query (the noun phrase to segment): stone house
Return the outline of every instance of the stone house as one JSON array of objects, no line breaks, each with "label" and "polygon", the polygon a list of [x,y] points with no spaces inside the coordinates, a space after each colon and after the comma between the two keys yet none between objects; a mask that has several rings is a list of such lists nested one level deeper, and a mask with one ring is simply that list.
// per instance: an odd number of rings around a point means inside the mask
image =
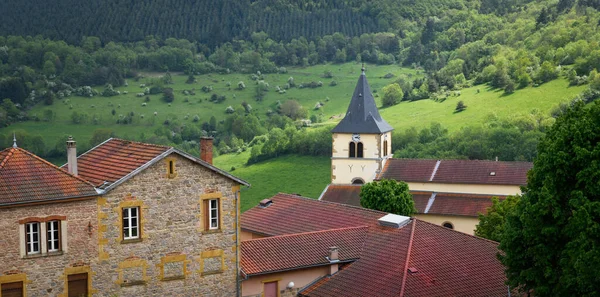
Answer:
[{"label": "stone house", "polygon": [[16,146],[0,152],[0,248],[0,280],[1,296],[164,296],[236,296],[239,290],[239,194],[241,185],[250,186],[246,182],[212,166],[212,138],[201,138],[201,159],[171,147],[155,145],[112,138],[77,157],[75,141],[67,141],[68,163],[61,169]]},{"label": "stone house", "polygon": [[99,195],[92,184],[59,168],[27,151],[17,147],[16,142],[13,147],[0,151],[0,296],[5,297],[36,296],[58,296],[63,297],[84,295],[96,292],[92,288],[92,278],[98,269],[97,205],[96,200]]},{"label": "stone house", "polygon": [[467,233],[473,234],[478,221],[478,213],[484,213],[487,207],[492,206],[492,196],[503,200],[508,195],[521,194],[520,187],[526,184],[528,170],[532,168],[532,162],[510,162],[479,160],[443,160],[393,159],[391,134],[393,129],[380,115],[377,108],[363,69],[358,81],[345,116],[332,131],[332,139],[331,184],[326,187],[319,199],[322,200],[360,206],[360,186],[364,183],[382,179],[391,179],[407,182],[414,199],[417,210],[416,218]]},{"label": "stone house", "polygon": [[344,296],[509,296],[516,293],[505,284],[504,268],[497,258],[498,243],[432,224],[419,219],[395,215],[353,206],[280,193],[269,199],[265,199],[257,206],[243,213],[241,217],[242,239],[241,243],[242,297],[283,297],[300,296],[321,297]]},{"label": "stone house", "polygon": [[162,296],[166,295],[183,296],[236,296],[238,289],[238,264],[239,252],[238,232],[240,186],[250,184],[212,166],[212,138],[201,138],[202,160],[172,147],[162,146],[111,138],[73,160],[79,177],[88,181],[104,192],[97,200],[97,215],[98,265],[93,278],[93,289],[102,292],[102,296]]}]

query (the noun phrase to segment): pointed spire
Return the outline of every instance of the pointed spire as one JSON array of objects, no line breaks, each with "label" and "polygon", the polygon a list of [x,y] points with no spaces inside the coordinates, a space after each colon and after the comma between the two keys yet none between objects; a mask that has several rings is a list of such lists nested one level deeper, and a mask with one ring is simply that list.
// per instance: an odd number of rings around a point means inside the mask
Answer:
[{"label": "pointed spire", "polygon": [[17,148],[16,135],[17,134],[13,133],[13,148]]},{"label": "pointed spire", "polygon": [[394,130],[386,121],[382,119],[379,113],[373,96],[366,78],[363,65],[361,74],[357,83],[347,111],[343,120],[331,131],[334,133],[363,133],[378,134]]}]

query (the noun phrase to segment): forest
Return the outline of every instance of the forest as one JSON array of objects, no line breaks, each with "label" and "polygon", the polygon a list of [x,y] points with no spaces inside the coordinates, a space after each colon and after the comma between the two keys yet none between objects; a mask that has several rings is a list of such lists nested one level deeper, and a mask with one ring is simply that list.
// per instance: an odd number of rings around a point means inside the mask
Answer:
[{"label": "forest", "polygon": [[[424,76],[394,78],[391,87],[384,88],[384,106],[391,106],[401,101],[430,100],[441,101],[460,94],[460,90],[474,85],[485,85],[509,95],[520,88],[535,87],[560,77],[566,78],[572,86],[590,85],[576,100],[591,102],[600,96],[600,44],[598,4],[594,1],[580,0],[541,1],[507,0],[348,1],[334,0],[197,1],[192,4],[185,1],[136,1],[114,0],[88,4],[75,1],[29,1],[3,1],[0,5],[7,18],[0,27],[0,127],[35,118],[26,111],[37,104],[51,105],[70,96],[113,96],[119,93],[112,88],[139,81],[141,71],[184,72],[192,82],[195,75],[210,73],[242,73],[255,76],[258,85],[261,74],[286,73],[286,67],[305,67],[329,63],[364,62],[383,65],[397,65],[422,71]],[[253,147],[250,163],[288,153],[326,154],[327,148],[315,143],[314,149],[299,148],[291,142],[265,150],[263,143],[291,135],[288,125],[302,133],[302,124],[293,124],[303,117],[276,110],[266,118],[250,113],[246,103],[243,114],[232,113],[223,121],[203,121],[193,128],[176,127],[176,123],[169,123],[154,133],[172,143],[195,139],[203,131],[216,131],[217,141],[224,152]],[[479,150],[465,149],[460,153],[452,141],[461,137],[442,133],[433,138],[413,137],[419,131],[406,131],[399,155],[407,157],[424,157],[491,158],[496,155],[489,141],[476,142],[483,147]],[[529,146],[505,158],[531,160],[536,153],[531,150],[543,129],[516,127],[511,123],[493,128],[522,133],[525,139],[515,144]],[[168,78],[148,87],[148,94],[164,93],[170,99]],[[487,129],[464,132],[476,138],[495,138]],[[176,133],[180,139],[170,139],[174,131],[194,129],[194,133]],[[211,101],[221,102],[218,94],[212,94]],[[295,86],[293,80],[279,91]],[[75,115],[73,123],[81,122],[80,115]],[[457,113],[467,106],[457,105]],[[74,16],[56,17],[67,12]],[[251,128],[236,130],[237,125]],[[257,101],[261,96],[261,90],[257,89]],[[50,149],[44,149],[42,155],[49,154]],[[125,114],[122,121],[130,121]]]}]

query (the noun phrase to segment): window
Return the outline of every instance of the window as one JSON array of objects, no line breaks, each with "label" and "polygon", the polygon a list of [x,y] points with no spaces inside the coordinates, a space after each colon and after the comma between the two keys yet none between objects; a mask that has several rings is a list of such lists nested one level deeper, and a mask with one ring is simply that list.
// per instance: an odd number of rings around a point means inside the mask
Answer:
[{"label": "window", "polygon": [[18,281],[20,282],[2,283],[0,286],[0,296],[11,297],[19,297],[24,296],[23,283],[22,281]]},{"label": "window", "polygon": [[454,229],[454,227],[452,223],[448,222],[444,222],[442,225],[442,226],[450,229]]},{"label": "window", "polygon": [[383,143],[383,155],[384,157],[388,155],[388,142],[386,139]]},{"label": "window", "polygon": [[363,146],[362,142],[350,142],[349,145],[349,158],[363,158]]},{"label": "window", "polygon": [[165,159],[166,163],[166,174],[167,178],[174,178],[177,176],[176,167],[176,159],[172,157],[170,157]]},{"label": "window", "polygon": [[174,163],[175,162],[171,160],[170,162],[169,160],[169,174],[172,175],[175,173]]},{"label": "window", "polygon": [[46,236],[47,242],[47,251],[50,252],[56,252],[60,251],[60,221],[56,220],[54,220],[46,223],[47,237]]},{"label": "window", "polygon": [[27,255],[40,254],[41,250],[40,245],[40,222],[32,222],[25,225],[26,229],[26,245]]},{"label": "window", "polygon": [[218,206],[218,202],[220,202],[216,199],[213,199],[209,200],[209,217],[210,225],[209,229],[218,229],[219,227],[219,218],[218,213],[219,211]]},{"label": "window", "polygon": [[139,230],[139,207],[129,207],[122,209],[122,216],[123,220],[122,224],[123,228],[123,240],[140,239]]}]

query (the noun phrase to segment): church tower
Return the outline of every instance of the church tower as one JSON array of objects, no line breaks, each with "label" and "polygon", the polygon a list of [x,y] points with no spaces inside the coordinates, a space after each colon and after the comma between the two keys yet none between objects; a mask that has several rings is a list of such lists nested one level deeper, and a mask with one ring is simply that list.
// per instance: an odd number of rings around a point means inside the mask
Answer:
[{"label": "church tower", "polygon": [[380,116],[368,83],[363,67],[345,116],[341,122],[332,130],[332,184],[360,184],[372,181],[382,169],[387,159],[392,157],[391,146],[391,132],[393,128]]}]

